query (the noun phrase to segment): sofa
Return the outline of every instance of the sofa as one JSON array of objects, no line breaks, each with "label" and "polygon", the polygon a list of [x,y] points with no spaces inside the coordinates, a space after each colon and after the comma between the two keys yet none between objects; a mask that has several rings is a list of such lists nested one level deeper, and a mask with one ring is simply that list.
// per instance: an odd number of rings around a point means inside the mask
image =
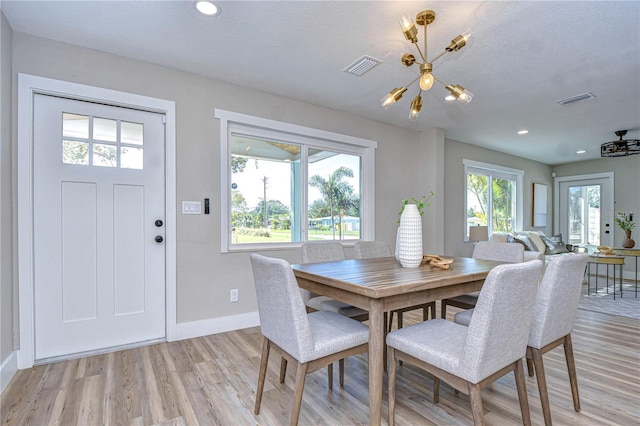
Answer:
[{"label": "sofa", "polygon": [[560,234],[552,237],[546,236],[542,231],[521,231],[508,233],[498,232],[494,232],[490,237],[490,241],[497,242],[502,242],[522,244],[525,250],[524,257],[525,261],[536,259],[543,261],[546,264],[556,256],[570,253]]}]

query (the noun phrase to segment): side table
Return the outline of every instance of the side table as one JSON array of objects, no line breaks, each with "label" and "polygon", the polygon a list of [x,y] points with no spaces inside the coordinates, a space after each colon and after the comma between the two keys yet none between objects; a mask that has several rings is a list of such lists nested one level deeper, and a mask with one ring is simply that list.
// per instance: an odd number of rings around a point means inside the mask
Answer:
[{"label": "side table", "polygon": [[614,248],[614,253],[617,255],[624,256],[635,257],[635,297],[638,298],[638,257],[640,257],[640,249],[624,248]]},{"label": "side table", "polygon": [[609,265],[613,265],[613,295],[615,301],[616,293],[616,266],[619,265],[620,277],[620,295],[622,298],[622,289],[623,287],[622,282],[623,268],[625,259],[624,256],[614,255],[593,254],[589,256],[588,263],[588,294],[590,294],[591,276],[591,265],[596,264],[596,277],[595,288],[597,294],[598,282],[598,268],[600,264],[606,265],[606,282],[607,292],[608,294],[609,280]]}]

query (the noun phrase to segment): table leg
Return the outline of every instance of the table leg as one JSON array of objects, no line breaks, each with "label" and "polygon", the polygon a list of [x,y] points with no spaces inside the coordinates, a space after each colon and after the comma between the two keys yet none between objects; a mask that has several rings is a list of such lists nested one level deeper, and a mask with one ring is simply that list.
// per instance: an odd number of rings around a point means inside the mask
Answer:
[{"label": "table leg", "polygon": [[380,425],[381,421],[383,380],[383,375],[384,331],[382,301],[377,299],[370,299],[369,318],[369,407],[370,425]]},{"label": "table leg", "polygon": [[[614,279],[613,288],[613,297],[615,301],[616,295],[616,291],[615,287],[616,283],[616,274],[615,263],[613,266],[613,281]],[[609,265],[607,265],[607,290],[608,288],[608,269]]]}]

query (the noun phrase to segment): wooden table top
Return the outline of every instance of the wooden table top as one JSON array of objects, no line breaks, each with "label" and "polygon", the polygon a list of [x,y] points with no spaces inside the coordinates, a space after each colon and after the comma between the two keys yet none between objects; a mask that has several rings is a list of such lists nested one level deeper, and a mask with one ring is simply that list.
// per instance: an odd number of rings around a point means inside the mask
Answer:
[{"label": "wooden table top", "polygon": [[504,262],[480,260],[469,258],[455,258],[449,269],[445,270],[427,265],[422,265],[417,268],[405,268],[393,257],[382,258],[351,260],[306,264],[296,264],[292,265],[295,276],[301,279],[305,279],[373,298],[380,298],[450,285],[485,279],[491,269]]},{"label": "wooden table top", "polygon": [[625,263],[625,257],[617,254],[608,254],[610,255],[602,254],[590,254],[589,257],[588,262],[591,263],[609,264],[622,265]]},{"label": "wooden table top", "polygon": [[640,248],[614,248],[614,253],[618,255],[627,256],[633,256],[640,257]]}]

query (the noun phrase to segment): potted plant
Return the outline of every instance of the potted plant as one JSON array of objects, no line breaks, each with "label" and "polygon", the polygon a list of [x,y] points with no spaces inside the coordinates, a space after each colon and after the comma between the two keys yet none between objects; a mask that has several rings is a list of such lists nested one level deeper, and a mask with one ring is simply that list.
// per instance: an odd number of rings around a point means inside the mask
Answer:
[{"label": "potted plant", "polygon": [[429,195],[424,195],[420,198],[411,197],[411,200],[407,199],[402,199],[402,205],[401,209],[398,213],[399,218],[398,219],[398,223],[400,223],[400,218],[403,212],[405,207],[409,204],[415,204],[421,217],[424,215],[424,208],[431,206],[429,201],[435,194],[432,190]]},{"label": "potted plant", "polygon": [[635,224],[626,213],[622,212],[617,212],[615,219],[616,223],[625,233],[625,238],[621,243],[624,248],[633,248],[635,244],[635,240],[631,239],[631,234],[632,230],[635,226]]}]

